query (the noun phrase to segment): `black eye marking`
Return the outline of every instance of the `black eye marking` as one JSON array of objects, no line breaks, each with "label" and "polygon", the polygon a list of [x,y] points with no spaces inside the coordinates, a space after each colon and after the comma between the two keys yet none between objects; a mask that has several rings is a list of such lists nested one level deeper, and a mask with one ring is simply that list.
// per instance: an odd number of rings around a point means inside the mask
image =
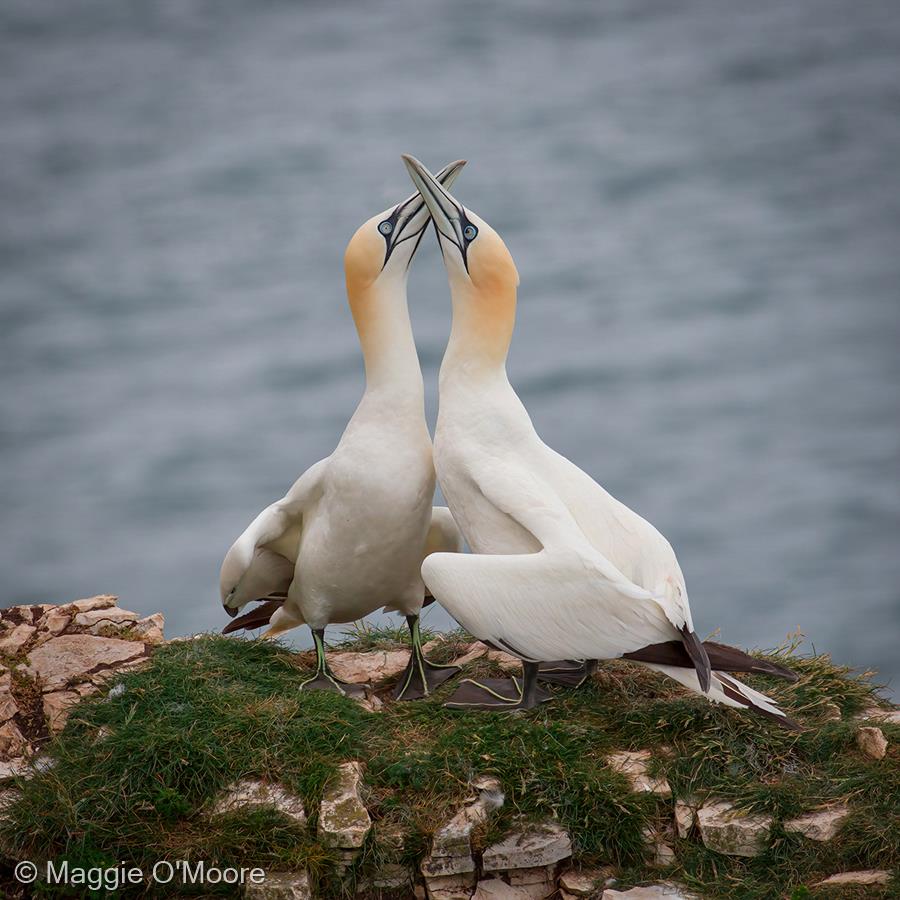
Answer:
[{"label": "black eye marking", "polygon": [[465,269],[468,273],[469,267],[467,249],[478,234],[478,228],[467,219],[465,209],[457,204],[459,215],[459,235],[462,240],[458,240],[457,233],[445,234],[434,221],[435,230],[439,237],[443,237],[459,249]]},{"label": "black eye marking", "polygon": [[405,241],[419,237],[426,230],[424,225],[419,232],[404,234],[407,226],[425,203],[417,194],[397,206],[388,218],[379,223],[377,227],[379,232],[384,238],[386,247],[382,270],[386,266],[395,248]]}]

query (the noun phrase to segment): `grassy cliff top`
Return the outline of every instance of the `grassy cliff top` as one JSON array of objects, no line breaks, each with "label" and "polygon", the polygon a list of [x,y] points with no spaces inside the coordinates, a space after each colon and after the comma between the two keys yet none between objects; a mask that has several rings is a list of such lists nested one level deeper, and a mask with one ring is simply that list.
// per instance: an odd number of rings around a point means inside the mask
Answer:
[{"label": "grassy cliff top", "polygon": [[[332,876],[334,856],[315,840],[315,818],[323,788],[341,761],[365,762],[366,802],[379,834],[400,829],[406,835],[402,849],[387,850],[375,837],[368,841],[354,871],[360,879],[392,853],[413,866],[429,850],[431,835],[469,795],[473,776],[495,774],[507,795],[505,805],[474,835],[477,846],[487,846],[518,821],[557,818],[570,832],[578,862],[615,865],[620,884],[635,884],[661,875],[645,866],[643,830],[671,823],[673,800],[635,792],[604,760],[612,751],[648,749],[654,753],[650,772],[667,777],[675,797],[718,796],[775,816],[774,836],[765,854],[749,859],[719,855],[695,839],[677,840],[677,861],[662,873],[710,897],[810,897],[803,885],[845,869],[900,867],[900,725],[881,725],[892,744],[885,759],[869,760],[856,748],[857,714],[877,701],[868,673],[859,676],[821,656],[801,656],[790,646],[772,655],[802,675],[795,685],[757,676],[746,681],[774,698],[806,727],[802,733],[787,732],[748,714],[713,706],[649,670],[622,663],[606,663],[590,684],[576,691],[556,689],[556,700],[527,714],[514,716],[445,710],[441,705],[454,680],[427,701],[399,704],[387,700],[380,712],[370,713],[352,700],[326,693],[300,693],[298,686],[311,655],[293,653],[278,644],[210,636],[163,645],[143,669],[119,676],[109,694],[87,699],[73,712],[62,734],[49,743],[41,771],[15,785],[21,791],[0,828],[3,850],[16,858],[70,860],[73,865],[148,864],[165,857],[280,868],[307,868],[323,897],[352,891]],[[251,775],[279,782],[302,797],[310,820],[306,829],[273,812],[258,811],[210,818],[208,805],[232,782]],[[853,813],[836,840],[819,845],[783,831],[781,821],[838,798],[851,804]],[[364,632],[342,650],[405,647],[395,632]],[[455,658],[466,638],[453,634],[431,654],[439,662]],[[895,896],[890,885],[855,894],[845,889],[839,896]],[[494,664],[484,658],[469,665],[467,674],[486,674]]]}]

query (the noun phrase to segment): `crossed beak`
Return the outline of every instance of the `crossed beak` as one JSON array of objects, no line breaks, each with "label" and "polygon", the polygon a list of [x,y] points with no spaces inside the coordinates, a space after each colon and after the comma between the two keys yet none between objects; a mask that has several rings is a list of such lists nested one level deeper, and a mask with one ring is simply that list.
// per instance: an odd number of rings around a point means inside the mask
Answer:
[{"label": "crossed beak", "polygon": [[[431,216],[431,214],[421,191],[417,191],[397,206],[385,222],[390,224],[390,231],[384,235],[386,243],[385,265],[396,247],[409,240],[415,241],[410,257],[410,262],[415,254]],[[461,170],[466,165],[466,160],[457,160],[442,168],[437,176],[428,176],[437,180],[438,185],[452,186]]]},{"label": "crossed beak", "polygon": [[465,214],[463,208],[448,191],[439,178],[431,174],[420,161],[409,155],[403,153],[402,158],[412,179],[425,203],[438,233],[439,242],[444,239],[457,247],[464,263],[467,263],[466,244],[463,235]]}]

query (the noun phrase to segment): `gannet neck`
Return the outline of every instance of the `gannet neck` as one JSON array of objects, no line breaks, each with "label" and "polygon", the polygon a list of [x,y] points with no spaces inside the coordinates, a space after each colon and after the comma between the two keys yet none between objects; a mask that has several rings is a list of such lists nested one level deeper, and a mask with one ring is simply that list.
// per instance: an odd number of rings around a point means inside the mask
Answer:
[{"label": "gannet neck", "polygon": [[463,374],[479,379],[506,381],[506,361],[515,324],[516,298],[515,287],[493,285],[486,289],[460,279],[451,284],[452,310],[451,332],[441,368],[441,379]]},{"label": "gannet neck", "polygon": [[405,279],[401,282],[375,283],[361,287],[348,284],[348,297],[364,358],[367,394],[387,394],[393,399],[405,398],[424,405],[424,386],[408,310]]}]

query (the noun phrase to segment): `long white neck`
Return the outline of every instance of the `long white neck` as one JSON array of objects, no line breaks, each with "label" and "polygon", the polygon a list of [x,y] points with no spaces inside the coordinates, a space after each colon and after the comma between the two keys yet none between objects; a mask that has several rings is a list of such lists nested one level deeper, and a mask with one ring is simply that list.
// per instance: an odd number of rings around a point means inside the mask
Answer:
[{"label": "long white neck", "polygon": [[515,320],[515,292],[494,293],[478,292],[469,284],[451,284],[452,312],[451,332],[440,370],[440,386],[461,382],[486,385],[508,384],[506,362]]},{"label": "long white neck", "polygon": [[424,418],[424,386],[410,321],[407,303],[406,283],[405,279],[393,283],[372,285],[358,295],[349,298],[365,362],[366,389],[364,399],[381,399],[404,408],[421,409]]}]

